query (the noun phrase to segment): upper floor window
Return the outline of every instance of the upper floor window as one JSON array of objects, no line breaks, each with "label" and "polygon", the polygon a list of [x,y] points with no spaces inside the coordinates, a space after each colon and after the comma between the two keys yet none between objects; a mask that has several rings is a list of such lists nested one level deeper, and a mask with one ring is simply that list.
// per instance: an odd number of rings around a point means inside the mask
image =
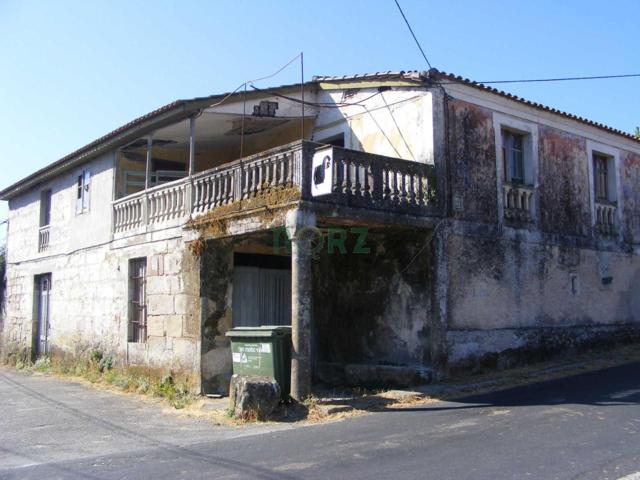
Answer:
[{"label": "upper floor window", "polygon": [[615,181],[613,169],[614,162],[612,157],[594,152],[593,157],[594,187],[594,193],[597,202],[615,202],[616,198],[615,191]]},{"label": "upper floor window", "polygon": [[49,248],[50,238],[50,227],[49,227],[51,219],[51,202],[52,194],[51,190],[46,190],[41,192],[40,203],[40,214],[38,236],[38,252],[44,252]]},{"label": "upper floor window", "polygon": [[90,194],[91,174],[89,170],[84,170],[77,178],[76,214],[77,214],[89,211],[90,201]]},{"label": "upper floor window", "polygon": [[50,224],[51,216],[51,206],[52,190],[46,190],[41,192],[40,207],[40,219],[39,226],[42,227],[48,226]]},{"label": "upper floor window", "polygon": [[506,182],[516,184],[525,184],[525,135],[504,129],[502,131],[502,144],[505,180]]}]

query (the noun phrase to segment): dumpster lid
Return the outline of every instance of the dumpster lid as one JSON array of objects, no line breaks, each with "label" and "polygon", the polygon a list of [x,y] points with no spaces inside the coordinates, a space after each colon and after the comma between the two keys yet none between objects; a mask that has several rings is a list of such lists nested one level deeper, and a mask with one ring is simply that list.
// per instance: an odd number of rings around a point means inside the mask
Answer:
[{"label": "dumpster lid", "polygon": [[291,334],[291,326],[276,326],[264,325],[266,326],[250,327],[235,327],[225,333],[226,336],[231,338],[242,337],[274,337],[284,335]]}]

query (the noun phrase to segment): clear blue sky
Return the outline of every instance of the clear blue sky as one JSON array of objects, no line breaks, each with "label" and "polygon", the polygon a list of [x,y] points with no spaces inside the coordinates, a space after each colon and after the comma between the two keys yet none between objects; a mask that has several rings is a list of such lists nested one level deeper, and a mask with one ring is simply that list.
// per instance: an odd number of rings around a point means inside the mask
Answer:
[{"label": "clear blue sky", "polygon": [[[0,187],[4,187],[136,117],[177,98],[186,98],[228,91],[244,81],[273,72],[300,51],[304,51],[307,79],[314,74],[345,74],[426,67],[393,1],[306,0],[130,1],[0,0],[0,135],[2,139]],[[478,80],[640,73],[638,42],[639,1],[482,1],[400,0],[434,67]],[[635,79],[504,86],[510,92],[631,132],[640,122],[640,79]],[[299,70],[293,66],[268,83],[276,85],[299,81]],[[6,202],[0,202],[0,221],[8,216]]]}]

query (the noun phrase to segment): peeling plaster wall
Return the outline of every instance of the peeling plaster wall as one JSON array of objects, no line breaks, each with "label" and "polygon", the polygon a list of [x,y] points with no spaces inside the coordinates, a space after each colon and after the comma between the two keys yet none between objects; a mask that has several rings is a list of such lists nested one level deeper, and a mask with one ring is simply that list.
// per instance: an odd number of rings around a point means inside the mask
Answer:
[{"label": "peeling plaster wall", "polygon": [[473,105],[459,100],[451,100],[448,104],[449,143],[450,147],[450,186],[454,196],[454,203],[460,203],[455,207],[454,218],[491,223],[497,222],[496,169],[496,156],[493,125],[493,118],[491,110]]},{"label": "peeling plaster wall", "polygon": [[629,252],[603,251],[573,245],[569,242],[541,242],[528,232],[517,232],[508,238],[486,235],[450,235],[447,246],[448,270],[447,328],[446,345],[448,366],[454,368],[482,363],[498,354],[506,356],[509,361],[525,362],[534,360],[540,356],[586,345],[606,344],[611,341],[629,341],[640,336],[640,257]]},{"label": "peeling plaster wall", "polygon": [[340,134],[344,134],[346,148],[382,155],[432,164],[434,163],[432,97],[431,93],[422,88],[410,87],[396,87],[376,95],[377,88],[367,87],[349,91],[353,94],[343,100],[343,90],[335,90],[319,91],[318,102],[352,103],[361,103],[366,109],[361,106],[348,106],[320,109],[311,140],[320,142]]},{"label": "peeling plaster wall", "polygon": [[[453,219],[448,221],[452,233],[447,238],[439,278],[446,286],[446,300],[441,300],[440,310],[445,312],[446,337],[442,346],[446,363],[451,368],[466,368],[485,363],[504,363],[530,361],[544,355],[583,345],[597,345],[640,338],[640,258],[636,244],[640,233],[640,147],[610,135],[577,126],[572,121],[546,117],[507,100],[460,90],[459,98],[449,98],[448,105],[450,164],[449,178],[453,203]],[[505,223],[498,218],[500,198],[498,175],[502,175],[501,153],[496,151],[496,112],[499,118],[528,123],[537,133],[538,170],[533,182],[537,204],[533,223]],[[617,152],[619,181],[617,206],[620,213],[620,236],[604,237],[595,232],[591,175],[592,149],[604,144],[605,153]]]},{"label": "peeling plaster wall", "polygon": [[585,138],[549,127],[541,127],[539,138],[540,171],[539,190],[541,221],[541,229],[547,232],[571,235],[588,235],[591,224],[591,218],[588,167],[588,157]]},{"label": "peeling plaster wall", "polygon": [[[345,253],[324,249],[314,261],[314,309],[316,358],[320,379],[333,383],[369,383],[367,368],[359,370],[355,366],[364,365],[412,367],[415,372],[430,365],[430,328],[432,291],[430,249],[423,248],[429,236],[428,232],[368,233],[366,245],[370,253],[354,253],[355,236],[349,235]],[[396,378],[400,384],[404,379]]]},{"label": "peeling plaster wall", "polygon": [[622,220],[622,232],[623,240],[629,244],[640,245],[640,153],[625,152],[621,157],[621,196],[624,202],[624,214]]}]

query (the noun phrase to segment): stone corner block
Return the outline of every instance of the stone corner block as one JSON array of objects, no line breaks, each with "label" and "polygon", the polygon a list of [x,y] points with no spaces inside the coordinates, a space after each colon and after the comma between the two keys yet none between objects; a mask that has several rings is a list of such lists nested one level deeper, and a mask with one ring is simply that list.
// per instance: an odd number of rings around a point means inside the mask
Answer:
[{"label": "stone corner block", "polygon": [[191,295],[185,294],[179,294],[175,296],[175,313],[183,315],[193,313],[196,306],[197,297]]},{"label": "stone corner block", "polygon": [[230,406],[236,417],[242,418],[255,415],[259,419],[266,419],[275,411],[279,404],[281,393],[278,383],[273,379],[268,377],[250,376],[234,374],[231,378],[229,400],[230,398]]}]

